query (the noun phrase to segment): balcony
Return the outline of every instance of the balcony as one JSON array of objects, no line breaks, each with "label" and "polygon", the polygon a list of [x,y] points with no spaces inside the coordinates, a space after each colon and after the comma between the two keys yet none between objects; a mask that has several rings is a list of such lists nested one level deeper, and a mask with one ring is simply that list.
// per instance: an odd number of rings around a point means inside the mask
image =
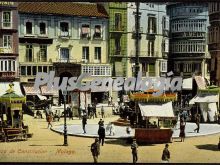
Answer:
[{"label": "balcony", "polygon": [[66,39],[70,37],[70,35],[68,31],[61,31],[59,37],[62,38]]},{"label": "balcony", "polygon": [[38,57],[37,61],[40,62],[47,62],[47,58],[45,57]]},{"label": "balcony", "polygon": [[111,55],[114,56],[122,56],[126,54],[126,52],[125,54],[126,50],[116,49],[117,50],[112,50]]},{"label": "balcony", "polygon": [[93,64],[89,63],[87,64],[82,64],[81,67],[81,73],[91,73],[93,77],[94,76],[111,76],[111,65],[109,64]]},{"label": "balcony", "polygon": [[114,25],[113,25],[110,30],[110,32],[122,32],[126,29],[125,28],[124,26],[120,26],[116,25],[118,26]]},{"label": "balcony", "polygon": [[142,70],[142,77],[155,77],[156,73],[152,71],[153,72],[143,72]]},{"label": "balcony", "polygon": [[93,38],[95,40],[102,40],[103,39],[101,33],[94,33]]},{"label": "balcony", "polygon": [[16,25],[11,22],[1,22],[1,26],[0,30],[3,31],[8,32],[6,31],[11,32],[17,32],[18,30]]},{"label": "balcony", "polygon": [[[132,29],[132,39],[135,39],[136,37],[136,30],[134,26]],[[141,39],[141,33],[143,33],[143,27],[140,27],[139,32],[139,39]]]},{"label": "balcony", "polygon": [[0,53],[5,54],[12,54],[13,52],[12,48],[2,47],[0,47]]},{"label": "balcony", "polygon": [[6,71],[8,72],[0,72],[0,78],[1,80],[4,79],[8,79],[6,80],[10,79],[14,79],[17,75],[16,72],[12,72]]},{"label": "balcony", "polygon": [[66,58],[60,58],[55,60],[57,61],[55,62],[60,63],[77,63],[77,60],[76,59]]},{"label": "balcony", "polygon": [[[139,53],[139,57],[158,57],[159,56],[159,52],[157,51],[140,51]],[[130,53],[130,57],[136,57],[136,51],[134,50],[133,49]]]},{"label": "balcony", "polygon": [[80,38],[83,39],[89,40],[91,38],[89,34],[90,33],[81,33]]}]

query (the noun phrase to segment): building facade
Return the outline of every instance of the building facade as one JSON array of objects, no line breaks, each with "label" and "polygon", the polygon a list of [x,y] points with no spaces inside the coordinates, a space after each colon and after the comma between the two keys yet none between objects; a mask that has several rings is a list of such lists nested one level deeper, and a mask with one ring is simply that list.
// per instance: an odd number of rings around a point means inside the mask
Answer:
[{"label": "building facade", "polygon": [[[139,68],[142,73],[142,77],[151,77],[166,76],[167,70],[167,60],[169,49],[169,40],[168,36],[169,26],[169,18],[166,14],[166,5],[157,3],[140,3],[139,11],[140,13],[140,26],[139,33],[141,34],[141,38],[139,40],[140,45],[139,60]],[[134,76],[135,55],[135,49],[136,51],[135,42],[135,23],[136,3],[128,3],[127,6],[128,19],[127,26],[128,31],[127,38],[127,52],[129,57],[127,61],[128,69],[129,70],[127,76],[129,77]]]},{"label": "building facade", "polygon": [[109,22],[108,26],[109,38],[109,49],[108,47],[109,53],[109,60],[112,66],[112,76],[115,77],[126,77],[127,71],[126,61],[127,55],[127,8],[126,3],[112,2],[108,3],[104,3],[104,5],[109,15]]},{"label": "building facade", "polygon": [[211,82],[215,83],[214,84],[219,86],[220,84],[220,45],[220,3],[209,3],[209,22],[210,24],[208,34],[208,38],[209,50],[211,57],[211,77],[210,75]]},{"label": "building facade", "polygon": [[208,52],[207,35],[208,30],[207,29],[209,23],[208,12],[208,3],[171,3],[167,5],[167,11],[170,18],[170,46],[169,63],[171,67],[170,69],[173,70],[176,76],[182,76],[185,78],[191,77],[195,74],[199,74],[208,79],[209,79],[210,73],[209,75],[210,56]]},{"label": "building facade", "polygon": [[[82,73],[91,73],[93,77],[107,77],[111,76],[111,67],[109,63],[107,54],[108,50],[107,46],[108,40],[107,26],[108,20],[108,15],[104,8],[100,5],[94,4],[74,3],[70,2],[50,3],[38,3],[19,3],[18,9],[20,22],[19,29],[19,48],[21,56],[19,57],[20,65],[20,72],[21,82],[29,82],[34,80],[37,72],[48,72],[54,69],[55,73],[55,76],[61,77],[77,77]],[[60,91],[60,97],[62,95]]]},{"label": "building facade", "polygon": [[17,3],[13,2],[0,2],[0,53],[0,81],[3,82],[9,82],[19,80],[18,75],[18,55],[19,57],[18,48],[18,20]]}]

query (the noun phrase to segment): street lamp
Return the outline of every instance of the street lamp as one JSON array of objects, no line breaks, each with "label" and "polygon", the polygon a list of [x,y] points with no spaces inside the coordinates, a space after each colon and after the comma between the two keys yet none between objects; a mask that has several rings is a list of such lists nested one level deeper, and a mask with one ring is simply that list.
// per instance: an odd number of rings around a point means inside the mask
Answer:
[{"label": "street lamp", "polygon": [[62,145],[67,146],[68,146],[67,139],[67,131],[66,118],[66,98],[67,92],[68,91],[64,90],[62,92],[64,99],[64,144]]}]

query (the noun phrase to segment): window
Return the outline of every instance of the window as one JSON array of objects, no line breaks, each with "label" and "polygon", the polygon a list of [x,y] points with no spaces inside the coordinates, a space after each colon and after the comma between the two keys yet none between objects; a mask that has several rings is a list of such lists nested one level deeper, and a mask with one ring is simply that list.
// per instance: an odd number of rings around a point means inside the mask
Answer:
[{"label": "window", "polygon": [[1,71],[3,71],[3,61],[1,61]]},{"label": "window", "polygon": [[86,62],[89,61],[89,47],[82,47],[82,61]]},{"label": "window", "polygon": [[121,53],[121,45],[120,38],[115,38],[115,53],[116,55],[120,55]]},{"label": "window", "polygon": [[155,76],[155,64],[154,63],[150,63],[149,66],[149,76]]},{"label": "window", "polygon": [[27,75],[31,76],[32,74],[32,66],[27,66]]},{"label": "window", "polygon": [[11,17],[11,12],[9,11],[4,11],[3,14],[3,27],[7,28],[11,27],[11,22],[12,24]]},{"label": "window", "polygon": [[33,46],[31,45],[26,45],[26,62],[33,62],[34,61],[33,50]]},{"label": "window", "polygon": [[47,73],[47,66],[43,66],[43,72]]},{"label": "window", "polygon": [[38,66],[38,72],[42,72],[42,66]]},{"label": "window", "polygon": [[166,17],[164,16],[162,20],[162,26],[163,30],[167,29],[166,24]]},{"label": "window", "polygon": [[94,38],[101,38],[101,26],[99,25],[95,25],[95,27]]},{"label": "window", "polygon": [[148,18],[148,33],[153,34],[151,33],[156,33],[156,18],[151,16],[149,17]]},{"label": "window", "polygon": [[12,68],[13,66],[12,71],[14,71],[16,70],[16,62],[14,60],[13,63]]},{"label": "window", "polygon": [[35,75],[36,75],[37,71],[37,67],[35,66],[33,66],[32,69],[32,74]]},{"label": "window", "polygon": [[60,60],[63,62],[68,62],[69,60],[69,49],[67,48],[61,48],[60,51]]},{"label": "window", "polygon": [[122,20],[122,16],[121,13],[115,13],[115,30],[119,31],[122,30],[122,25],[121,24]]},{"label": "window", "polygon": [[65,37],[69,36],[69,23],[67,22],[60,22],[60,35],[61,37]]},{"label": "window", "polygon": [[101,65],[103,66],[93,66],[83,65],[82,68],[82,73],[91,73],[93,77],[94,76],[111,76],[111,66]]},{"label": "window", "polygon": [[8,61],[8,71],[12,71],[11,65],[11,61]]},{"label": "window", "polygon": [[148,41],[148,55],[150,56],[154,56],[154,41]]},{"label": "window", "polygon": [[83,24],[81,28],[81,38],[87,38],[87,40],[90,36],[89,34],[90,32],[90,26],[87,24]]},{"label": "window", "polygon": [[32,34],[33,33],[32,28],[32,22],[28,22],[30,21],[26,22],[26,34]]},{"label": "window", "polygon": [[101,60],[101,47],[95,47],[95,58],[94,59],[98,61],[96,62],[100,62]]},{"label": "window", "polygon": [[47,61],[47,45],[40,45],[40,49],[39,54],[38,61],[45,62]]},{"label": "window", "polygon": [[21,66],[21,75],[25,76],[26,74],[26,66]]},{"label": "window", "polygon": [[11,48],[12,46],[11,40],[11,36],[9,35],[3,35],[3,47],[7,48]]},{"label": "window", "polygon": [[46,35],[46,23],[42,22],[41,21],[39,25],[40,29],[40,35]]},{"label": "window", "polygon": [[7,66],[8,61],[4,61],[5,65],[3,66],[5,66],[4,71],[8,71],[8,64]]}]

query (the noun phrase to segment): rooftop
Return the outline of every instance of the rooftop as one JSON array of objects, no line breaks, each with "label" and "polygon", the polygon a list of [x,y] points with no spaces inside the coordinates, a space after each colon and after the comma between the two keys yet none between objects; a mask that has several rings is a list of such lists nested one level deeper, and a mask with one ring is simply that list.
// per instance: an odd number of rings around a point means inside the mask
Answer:
[{"label": "rooftop", "polygon": [[65,15],[74,16],[79,16],[98,17],[102,17],[106,18],[109,16],[108,15],[105,9],[102,5],[96,4],[81,3],[67,2],[19,2],[18,7],[18,11],[21,13],[43,14]]}]

